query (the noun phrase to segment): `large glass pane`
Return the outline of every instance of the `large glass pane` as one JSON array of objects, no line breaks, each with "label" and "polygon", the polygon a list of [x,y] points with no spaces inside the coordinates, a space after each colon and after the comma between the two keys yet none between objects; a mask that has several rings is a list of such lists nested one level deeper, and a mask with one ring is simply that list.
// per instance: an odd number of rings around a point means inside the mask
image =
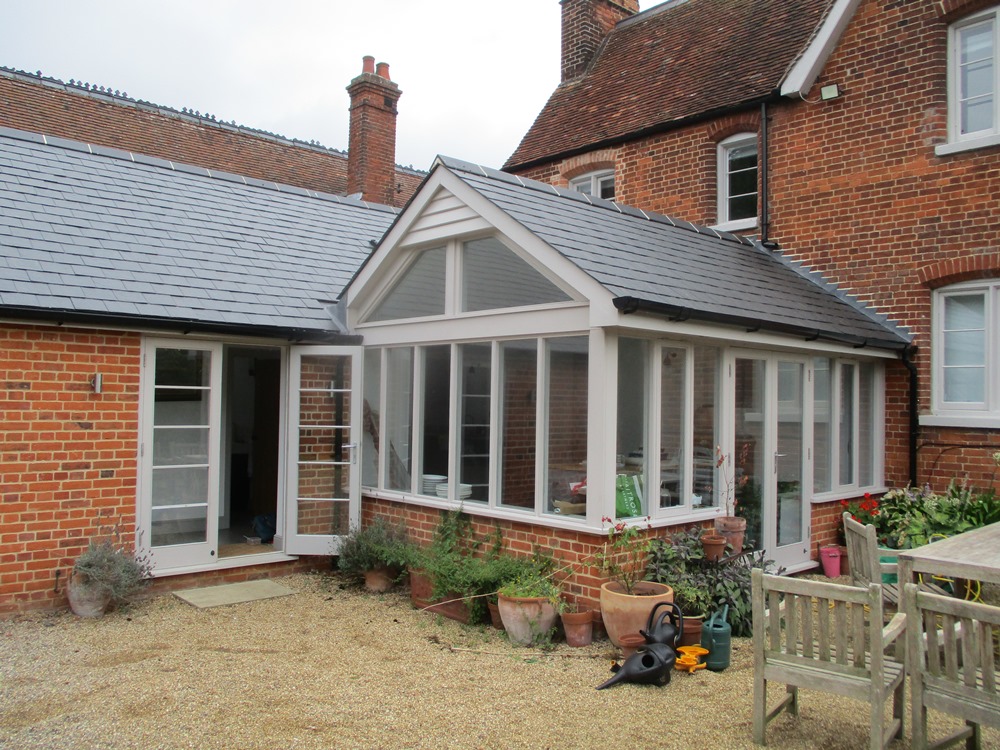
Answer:
[{"label": "large glass pane", "polygon": [[985,401],[986,301],[985,293],[962,294],[944,297],[943,348],[943,400],[950,403],[981,403]]},{"label": "large glass pane", "polygon": [[205,350],[160,348],[155,351],[153,415],[150,542],[153,547],[182,544],[207,542],[209,487],[209,418],[211,406],[211,353]]},{"label": "large glass pane", "polygon": [[818,357],[813,360],[814,372],[814,422],[813,426],[814,442],[814,460],[813,464],[814,476],[814,491],[818,493],[826,492],[832,490],[832,457],[833,445],[831,409],[831,376],[833,363],[830,358]]},{"label": "large glass pane", "polygon": [[839,422],[839,484],[844,485],[855,484],[855,439],[854,435],[855,415],[855,366],[851,364],[841,364],[839,368],[840,378],[840,392],[841,396]]},{"label": "large glass pane", "polygon": [[451,347],[447,345],[425,347],[423,351],[423,421],[421,433],[422,443],[422,472],[417,491],[423,494],[436,495],[441,492],[447,497],[449,434],[451,393],[450,388]]},{"label": "large glass pane", "polygon": [[490,404],[491,400],[491,344],[487,343],[465,344],[460,347],[460,435],[459,439],[460,447],[458,498],[463,501],[487,502],[489,497]]},{"label": "large glass pane", "polygon": [[985,399],[985,368],[960,367],[958,368],[944,368],[944,379],[943,398],[946,403],[983,403]]},{"label": "large glass pane", "polygon": [[664,346],[661,350],[661,368],[660,391],[661,406],[659,423],[660,431],[660,463],[659,502],[661,507],[678,505],[682,502],[689,462],[686,447],[685,435],[688,418],[686,406],[687,378],[687,353],[685,349]]},{"label": "large glass pane", "polygon": [[763,544],[763,487],[767,479],[764,468],[764,429],[766,384],[765,379],[765,360],[737,359],[735,373],[736,416],[735,425],[735,455],[726,456],[720,468],[723,497],[735,495],[737,502],[734,513],[747,519],[745,544],[759,550]]},{"label": "large glass pane", "polygon": [[387,367],[386,422],[386,448],[387,452],[383,485],[389,489],[410,491],[411,487],[413,388],[413,350],[409,348],[396,348],[388,350]]},{"label": "large glass pane", "polygon": [[727,220],[731,221],[754,217],[757,213],[757,146],[753,143],[731,148],[727,150],[727,180],[726,191],[728,206]]},{"label": "large glass pane", "polygon": [[546,345],[548,370],[546,428],[548,443],[546,447],[547,471],[545,512],[562,512],[568,506],[572,511],[580,502],[579,485],[586,477],[588,418],[588,339],[582,336],[547,340]]},{"label": "large glass pane", "polygon": [[[501,456],[499,501],[500,505],[524,508],[535,508],[536,431],[537,340],[503,341],[500,347],[501,385],[500,424]],[[582,497],[577,505],[586,508]]]},{"label": "large glass pane", "polygon": [[779,405],[776,462],[775,466],[777,478],[777,545],[782,546],[799,542],[803,539],[802,445],[802,409],[786,407],[788,403],[801,404],[803,385],[803,365],[791,362],[778,362],[779,382]]},{"label": "large glass pane", "polygon": [[638,477],[644,484],[654,464],[646,454],[647,422],[647,389],[646,384],[649,345],[645,341],[620,337],[618,349],[617,433],[616,472],[624,478]]},{"label": "large glass pane", "polygon": [[565,301],[571,298],[535,269],[494,237],[465,242],[463,261],[463,288],[462,311],[475,311],[542,304]]},{"label": "large glass pane", "polygon": [[371,321],[380,321],[431,316],[444,314],[446,273],[446,249],[442,247],[421,252],[399,281],[392,288],[367,319]]},{"label": "large glass pane", "polygon": [[944,330],[949,331],[972,330],[982,330],[985,325],[985,293],[980,293],[961,295],[952,295],[945,297],[944,320]]},{"label": "large glass pane", "polygon": [[379,436],[381,407],[381,349],[366,349],[364,356],[364,397],[362,427],[362,446],[361,450],[362,468],[361,483],[367,487],[378,487]]},{"label": "large glass pane", "polygon": [[858,457],[858,482],[861,487],[872,487],[874,483],[875,450],[876,440],[875,432],[876,418],[876,366],[871,363],[862,363],[859,367],[859,434]]},{"label": "large glass pane", "polygon": [[720,411],[719,378],[719,348],[699,345],[694,347],[694,378],[691,387],[693,395],[693,494],[691,500],[692,506],[711,507],[717,506],[721,495],[716,464],[716,447],[720,444],[718,415]]},{"label": "large glass pane", "polygon": [[994,20],[988,20],[962,29],[958,32],[960,131],[964,134],[994,130],[996,83],[994,37]]}]

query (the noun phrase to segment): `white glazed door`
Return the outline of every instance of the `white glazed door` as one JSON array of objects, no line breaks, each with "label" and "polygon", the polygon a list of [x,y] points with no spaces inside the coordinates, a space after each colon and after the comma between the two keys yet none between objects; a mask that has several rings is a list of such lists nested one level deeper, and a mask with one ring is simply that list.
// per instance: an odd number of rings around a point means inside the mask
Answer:
[{"label": "white glazed door", "polygon": [[285,551],[291,554],[333,555],[337,553],[341,539],[360,519],[360,478],[357,447],[361,414],[361,396],[354,391],[361,388],[361,349],[357,347],[311,347],[292,347],[290,359],[288,451],[286,455],[287,483],[285,529]]},{"label": "white glazed door", "polygon": [[143,421],[139,502],[140,546],[150,552],[154,567],[158,569],[204,565],[217,561],[222,371],[222,344],[148,340],[143,357]]}]

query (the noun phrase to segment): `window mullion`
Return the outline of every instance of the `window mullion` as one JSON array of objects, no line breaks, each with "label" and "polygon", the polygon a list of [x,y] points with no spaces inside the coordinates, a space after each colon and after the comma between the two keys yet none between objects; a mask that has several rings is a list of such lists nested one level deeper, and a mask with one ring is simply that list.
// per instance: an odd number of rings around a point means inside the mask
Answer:
[{"label": "window mullion", "polygon": [[540,516],[545,503],[545,486],[547,482],[548,470],[548,428],[547,413],[549,397],[548,387],[549,357],[546,339],[538,337],[536,350],[537,354],[536,379],[536,413],[535,422],[536,426],[535,463],[535,504],[534,511],[536,516]]},{"label": "window mullion", "polygon": [[494,507],[500,505],[500,498],[496,489],[502,486],[499,480],[501,463],[500,456],[501,444],[500,395],[502,386],[501,377],[500,342],[494,339],[491,348],[491,370],[489,424],[490,435],[489,442],[489,455],[487,476],[491,478],[488,489],[487,506]]}]

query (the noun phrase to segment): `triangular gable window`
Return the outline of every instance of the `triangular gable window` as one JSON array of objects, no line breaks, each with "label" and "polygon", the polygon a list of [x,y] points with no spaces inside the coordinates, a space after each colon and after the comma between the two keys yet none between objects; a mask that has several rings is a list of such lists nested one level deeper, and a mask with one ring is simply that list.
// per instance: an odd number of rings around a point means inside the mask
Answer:
[{"label": "triangular gable window", "polygon": [[446,248],[440,247],[421,252],[405,273],[394,285],[368,318],[369,321],[381,321],[442,315],[445,311]]},{"label": "triangular gable window", "polygon": [[466,312],[546,304],[569,301],[571,298],[503,244],[495,237],[464,242],[462,290],[462,311]]}]

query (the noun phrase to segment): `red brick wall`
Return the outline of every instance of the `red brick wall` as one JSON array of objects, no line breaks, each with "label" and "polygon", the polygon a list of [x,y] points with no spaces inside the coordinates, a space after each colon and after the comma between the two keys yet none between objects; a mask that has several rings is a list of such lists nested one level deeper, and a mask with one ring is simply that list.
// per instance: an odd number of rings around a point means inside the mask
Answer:
[{"label": "red brick wall", "polygon": [[[57,605],[63,602],[62,584],[73,560],[101,527],[120,521],[124,529],[134,529],[137,455],[140,338],[137,334],[88,331],[53,327],[7,326],[0,328],[0,554],[0,613]],[[102,394],[95,394],[88,382],[96,371],[103,375]]]},{"label": "red brick wall", "polygon": [[619,21],[639,12],[638,0],[562,0],[561,23],[561,76],[563,81],[573,78],[583,73],[606,35],[610,32]]},{"label": "red brick wall", "polygon": [[[343,194],[347,192],[347,156],[342,152],[296,144],[279,137],[269,137],[244,130],[236,130],[206,121],[196,121],[184,114],[136,107],[130,100],[113,101],[0,74],[0,126],[47,134],[153,156],[165,159],[328,193]],[[385,205],[403,206],[421,182],[421,175],[398,171],[393,179],[387,179],[386,184],[401,184],[401,192],[382,195]]]}]

